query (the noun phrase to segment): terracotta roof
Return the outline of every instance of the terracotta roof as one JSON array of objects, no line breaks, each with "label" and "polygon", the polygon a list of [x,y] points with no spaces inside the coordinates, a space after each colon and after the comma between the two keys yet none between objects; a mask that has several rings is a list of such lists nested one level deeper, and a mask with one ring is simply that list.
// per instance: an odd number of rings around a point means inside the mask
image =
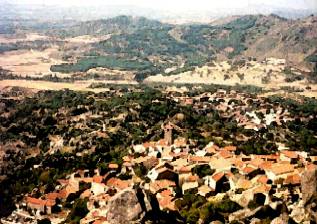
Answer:
[{"label": "terracotta roof", "polygon": [[294,165],[290,164],[283,164],[275,163],[277,164],[273,164],[271,168],[268,170],[270,171],[276,175],[280,175],[292,172],[294,171]]},{"label": "terracotta roof", "polygon": [[217,155],[218,155],[223,158],[229,158],[233,156],[233,155],[230,151],[222,150],[224,151],[220,151]]},{"label": "terracotta roof", "polygon": [[31,204],[45,206],[50,207],[54,206],[56,202],[53,200],[44,200],[31,197],[27,197],[26,200],[27,204]]},{"label": "terracotta roof", "polygon": [[49,200],[56,200],[56,198],[60,198],[60,194],[55,192],[53,193],[49,193],[45,195],[45,198]]},{"label": "terracotta roof", "polygon": [[172,195],[172,191],[170,189],[166,189],[164,190],[160,193],[163,197],[170,196]]},{"label": "terracotta roof", "polygon": [[61,199],[66,199],[68,197],[68,193],[66,189],[63,189],[59,191],[59,195]]},{"label": "terracotta roof", "polygon": [[115,163],[110,163],[108,166],[109,169],[118,169],[119,167],[119,165]]},{"label": "terracotta roof", "polygon": [[262,160],[264,159],[259,158],[255,158],[253,159],[248,163],[251,165],[257,168],[259,168],[264,161]]},{"label": "terracotta roof", "polygon": [[109,187],[114,187],[122,190],[129,187],[130,185],[130,181],[124,180],[123,180],[116,178],[113,177],[108,180],[106,185]]},{"label": "terracotta roof", "polygon": [[177,171],[180,173],[190,173],[191,171],[191,167],[187,166],[184,166],[180,167]]},{"label": "terracotta roof", "polygon": [[253,155],[253,157],[256,157],[261,158],[265,160],[278,160],[279,159],[279,155],[272,154],[270,155]]},{"label": "terracotta roof", "polygon": [[144,144],[143,142],[143,146],[146,148],[150,148],[149,147],[155,148],[155,143],[151,142],[145,142]]},{"label": "terracotta roof", "polygon": [[251,181],[250,181],[242,178],[238,180],[237,185],[236,183],[237,188],[248,189],[252,187],[252,185]]},{"label": "terracotta roof", "polygon": [[200,163],[198,162],[203,163],[209,163],[211,161],[212,157],[208,157],[204,156],[205,157],[201,156],[191,156],[187,159],[191,162],[196,162]]},{"label": "terracotta roof", "polygon": [[262,185],[258,186],[253,189],[253,193],[267,193],[270,191],[271,187],[268,185]]},{"label": "terracotta roof", "polygon": [[175,203],[173,201],[174,198],[171,196],[164,196],[166,197],[159,198],[158,201],[161,209],[163,209],[176,210],[175,205]]},{"label": "terracotta roof", "polygon": [[243,168],[243,172],[247,174],[248,174],[256,170],[256,169],[252,167],[246,166],[247,167]]},{"label": "terracotta roof", "polygon": [[174,181],[166,180],[155,180],[154,182],[150,183],[150,188],[154,191],[156,192],[162,189],[166,189],[170,187],[176,187],[176,183]]},{"label": "terracotta roof", "polygon": [[300,178],[299,174],[295,174],[291,175],[288,175],[284,182],[285,184],[289,184],[296,185],[301,183],[301,176]]},{"label": "terracotta roof", "polygon": [[93,182],[97,183],[101,183],[103,180],[103,176],[99,176],[95,175],[93,178]]},{"label": "terracotta roof", "polygon": [[206,152],[211,154],[215,154],[217,151],[217,147],[216,149],[215,145],[205,148]]},{"label": "terracotta roof", "polygon": [[268,179],[266,175],[262,175],[258,176],[257,180],[259,183],[266,184],[268,180]]},{"label": "terracotta roof", "polygon": [[230,151],[236,151],[236,148],[238,147],[234,146],[226,146],[222,148],[223,150]]},{"label": "terracotta roof", "polygon": [[245,165],[245,161],[244,163],[243,161],[239,159],[235,159],[234,161],[233,159],[233,163],[236,167],[241,168]]},{"label": "terracotta roof", "polygon": [[298,158],[299,154],[298,156],[297,152],[294,151],[284,150],[280,152],[282,153],[280,154],[286,155],[284,156],[288,157],[292,159],[294,159]]},{"label": "terracotta roof", "polygon": [[164,140],[166,139],[160,139],[156,144],[157,146],[166,147],[168,146],[168,142],[166,141]]},{"label": "terracotta roof", "polygon": [[199,176],[195,175],[191,175],[187,177],[186,180],[188,182],[195,182],[199,180],[200,179]]},{"label": "terracotta roof", "polygon": [[273,164],[272,162],[266,161],[264,162],[263,163],[259,165],[259,169],[260,168],[264,170],[268,170],[271,169],[271,168]]},{"label": "terracotta roof", "polygon": [[224,175],[224,172],[218,172],[220,173],[216,173],[212,175],[212,177],[215,181],[219,181]]}]

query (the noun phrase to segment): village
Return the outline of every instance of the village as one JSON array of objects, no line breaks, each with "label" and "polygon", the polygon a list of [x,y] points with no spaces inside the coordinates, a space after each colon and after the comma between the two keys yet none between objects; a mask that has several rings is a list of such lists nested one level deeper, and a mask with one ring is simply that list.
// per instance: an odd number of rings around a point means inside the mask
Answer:
[{"label": "village", "polygon": [[[177,213],[184,195],[198,195],[213,203],[227,199],[238,204],[241,208],[227,216],[225,222],[231,222],[256,216],[263,206],[268,206],[273,210],[277,210],[283,205],[287,208],[286,220],[292,219],[295,223],[309,223],[310,213],[306,213],[305,204],[309,201],[311,196],[309,192],[303,189],[303,180],[308,172],[313,172],[317,167],[317,157],[305,151],[298,151],[289,148],[282,142],[276,142],[278,148],[275,153],[267,154],[246,154],[237,149],[237,146],[224,140],[220,144],[212,141],[205,145],[201,145],[193,139],[187,139],[174,133],[180,133],[180,127],[168,120],[160,126],[164,134],[163,138],[157,141],[150,141],[132,145],[127,155],[123,157],[121,163],[109,163],[105,169],[85,170],[79,170],[69,175],[64,179],[59,179],[54,191],[43,194],[36,197],[31,193],[26,195],[9,218],[1,220],[5,223],[10,223],[14,220],[23,220],[30,223],[46,218],[52,223],[62,223],[70,211],[61,206],[67,201],[72,201],[77,197],[87,201],[88,214],[79,222],[83,224],[94,223],[125,223],[129,220],[138,220],[149,210],[153,209],[153,200],[157,202],[160,211],[164,211],[172,214]],[[253,99],[248,93],[238,93],[234,91],[218,90],[214,93],[204,93],[194,97],[185,96],[179,93],[187,88],[173,88],[165,90],[172,101],[192,107],[196,110],[203,110],[212,105],[219,111],[222,117],[234,117],[238,124],[246,130],[258,131],[272,124],[279,126],[288,121],[296,119],[289,112],[277,104],[273,105],[265,102],[264,98]],[[258,110],[251,110],[248,105],[259,104]],[[51,151],[59,140],[52,138]],[[238,138],[242,141],[247,141],[248,137],[242,134]],[[252,223],[260,223],[258,218],[252,218]],[[282,223],[283,213],[278,219]],[[118,211],[125,211],[118,217]],[[180,121],[182,116],[178,114]]]}]

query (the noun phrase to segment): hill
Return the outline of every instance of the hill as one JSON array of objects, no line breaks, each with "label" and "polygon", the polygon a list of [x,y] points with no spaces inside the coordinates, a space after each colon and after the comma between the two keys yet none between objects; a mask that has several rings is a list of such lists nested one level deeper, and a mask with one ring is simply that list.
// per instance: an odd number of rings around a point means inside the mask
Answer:
[{"label": "hill", "polygon": [[47,33],[51,35],[57,34],[58,36],[67,37],[73,37],[85,35],[101,35],[117,33],[130,33],[140,29],[148,28],[157,29],[163,25],[159,21],[153,20],[148,19],[144,17],[137,17],[127,16],[121,15],[123,16],[118,16],[113,18],[96,20],[90,21],[81,22],[75,25],[66,28],[49,30]]},{"label": "hill", "polygon": [[83,22],[66,29],[55,30],[54,33],[60,36],[76,36],[89,35],[94,36],[110,34],[110,38],[93,44],[83,52],[85,56],[73,60],[77,63],[57,65],[52,67],[52,72],[84,72],[95,67],[106,67],[112,69],[135,71],[137,79],[142,80],[148,76],[160,73],[167,75],[193,70],[197,66],[202,66],[212,60],[237,60],[242,58],[253,57],[260,61],[268,57],[285,58],[290,65],[306,70],[311,65],[307,62],[315,57],[317,42],[317,18],[312,16],[299,20],[290,20],[274,15],[248,15],[246,16],[238,16],[211,24],[170,25],[141,17],[120,16],[111,19]]}]

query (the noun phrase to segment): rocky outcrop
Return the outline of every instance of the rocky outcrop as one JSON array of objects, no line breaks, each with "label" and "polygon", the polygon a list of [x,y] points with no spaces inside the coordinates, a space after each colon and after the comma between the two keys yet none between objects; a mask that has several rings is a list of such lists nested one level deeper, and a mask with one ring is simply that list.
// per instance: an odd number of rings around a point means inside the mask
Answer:
[{"label": "rocky outcrop", "polygon": [[304,206],[305,212],[309,217],[310,220],[315,222],[316,224],[317,222],[317,170],[316,168],[312,170],[308,170],[304,172],[301,178],[301,182],[302,200],[302,205]]},{"label": "rocky outcrop", "polygon": [[287,221],[284,217],[278,217],[274,219],[273,219],[271,223],[272,224],[287,224],[288,223],[288,219]]},{"label": "rocky outcrop", "polygon": [[317,198],[317,169],[313,169],[315,170],[305,171],[303,174],[301,178],[301,179],[302,199],[305,206],[306,205],[314,198]]},{"label": "rocky outcrop", "polygon": [[109,201],[107,211],[108,209],[107,217],[107,221],[111,224],[122,224],[131,223],[144,217],[147,211],[151,210],[150,204],[141,189],[136,189],[129,188],[124,190],[116,195]]},{"label": "rocky outcrop", "polygon": [[257,208],[253,210],[252,210],[248,208],[240,210],[237,211],[229,215],[229,222],[232,222],[238,220],[243,220],[252,216],[262,208],[260,207]]}]

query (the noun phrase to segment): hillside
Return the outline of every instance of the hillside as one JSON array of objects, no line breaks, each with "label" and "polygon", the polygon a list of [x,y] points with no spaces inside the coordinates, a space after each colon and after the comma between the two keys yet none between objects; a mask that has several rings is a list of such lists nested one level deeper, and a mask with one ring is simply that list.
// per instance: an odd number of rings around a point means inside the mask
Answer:
[{"label": "hillside", "polygon": [[[208,63],[227,61],[231,64],[243,60],[262,62],[264,59],[272,57],[286,59],[287,65],[303,71],[305,75],[313,69],[314,64],[309,62],[316,61],[317,43],[317,17],[311,16],[303,19],[291,20],[274,15],[247,15],[245,16],[233,16],[216,20],[211,23],[178,25],[165,23],[141,17],[120,16],[109,19],[96,20],[76,23],[54,24],[54,26],[40,24],[36,27],[30,28],[19,27],[18,34],[4,35],[0,37],[0,60],[4,62],[0,64],[4,69],[11,70],[15,75],[23,72],[23,76],[29,75],[33,76],[38,74],[64,76],[72,76],[78,74],[82,77],[92,78],[86,73],[91,69],[105,68],[110,71],[115,70],[133,75],[137,81],[142,81],[150,76],[161,74],[165,77],[193,71],[199,67],[208,66]],[[35,57],[35,51],[37,55],[43,52],[54,52],[49,56]],[[18,64],[16,58],[23,59]]]},{"label": "hillside", "polygon": [[95,36],[108,34],[119,33],[117,34],[124,33],[130,33],[140,29],[148,28],[157,29],[163,25],[158,21],[147,19],[143,17],[135,17],[127,16],[121,15],[123,16],[119,16],[112,18],[81,22],[75,25],[66,28],[49,30],[46,32],[51,35],[57,34],[58,36],[67,37],[73,37],[85,35],[91,35]]},{"label": "hillside", "polygon": [[171,25],[143,18],[122,16],[106,20],[100,20],[88,22],[83,22],[66,30],[53,31],[61,36],[76,36],[89,35],[94,36],[110,34],[110,38],[90,45],[89,50],[84,52],[86,56],[79,59],[76,64],[69,65],[65,64],[51,67],[53,72],[84,72],[94,67],[106,67],[111,69],[128,70],[133,71],[137,74],[136,78],[141,80],[149,75],[163,73],[171,67],[172,74],[193,70],[195,66],[202,66],[213,59],[227,60],[238,59],[244,57],[253,57],[260,61],[268,57],[285,58],[292,65],[304,69],[310,66],[306,59],[316,52],[317,40],[317,18],[312,16],[301,20],[288,20],[275,15],[266,16],[260,15],[249,15],[233,17],[213,24],[193,25]]}]

